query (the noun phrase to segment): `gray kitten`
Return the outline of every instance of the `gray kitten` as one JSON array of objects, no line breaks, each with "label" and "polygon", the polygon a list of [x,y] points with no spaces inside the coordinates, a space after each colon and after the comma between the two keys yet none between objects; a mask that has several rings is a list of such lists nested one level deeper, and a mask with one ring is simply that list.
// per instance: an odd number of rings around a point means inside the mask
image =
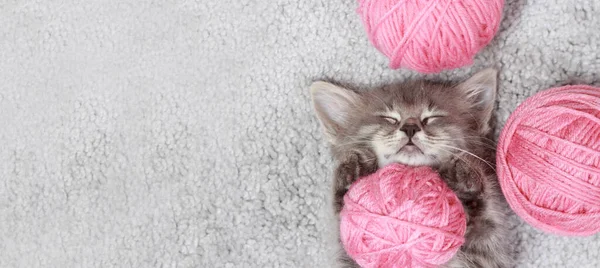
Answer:
[{"label": "gray kitten", "polygon": [[[427,81],[413,81],[401,84],[395,84],[360,93],[326,82],[315,82],[311,87],[314,108],[332,148],[332,153],[337,163],[333,188],[335,212],[339,213],[343,204],[343,197],[349,185],[359,177],[372,173],[379,168],[394,162],[410,165],[426,165],[436,169],[449,186],[460,198],[467,214],[467,227],[466,240],[459,253],[443,267],[467,267],[500,268],[513,266],[513,248],[510,244],[508,220],[509,211],[501,193],[494,170],[495,150],[491,135],[491,119],[495,101],[497,82],[497,71],[487,68],[460,84],[435,83]],[[343,252],[340,259],[343,267],[359,267]]]}]

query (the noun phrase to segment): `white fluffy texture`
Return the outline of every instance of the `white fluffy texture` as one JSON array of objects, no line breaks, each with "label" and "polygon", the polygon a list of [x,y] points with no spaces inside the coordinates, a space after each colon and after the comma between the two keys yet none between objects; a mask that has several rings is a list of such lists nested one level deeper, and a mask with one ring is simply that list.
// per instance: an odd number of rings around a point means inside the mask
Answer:
[{"label": "white fluffy texture", "polygon": [[[328,244],[324,238],[332,224],[322,211],[327,211],[332,163],[309,100],[308,87],[314,79],[329,77],[361,86],[417,76],[412,72],[387,69],[387,60],[368,43],[356,12],[356,1],[336,0],[303,1],[213,0],[181,1],[24,1],[10,0],[0,3],[0,225],[0,267],[328,267]],[[501,124],[522,100],[537,91],[575,79],[590,84],[600,82],[600,1],[508,0],[502,29],[491,45],[478,55],[474,66],[441,74],[442,78],[456,78],[490,65],[501,68],[498,117]],[[543,234],[519,222],[521,244],[520,267],[600,267],[600,237],[564,238]]]}]

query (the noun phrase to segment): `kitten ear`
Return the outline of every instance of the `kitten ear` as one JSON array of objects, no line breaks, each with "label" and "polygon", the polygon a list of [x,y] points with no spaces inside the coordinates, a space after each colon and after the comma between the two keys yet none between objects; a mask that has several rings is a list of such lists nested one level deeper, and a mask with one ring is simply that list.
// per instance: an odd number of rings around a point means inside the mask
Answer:
[{"label": "kitten ear", "polygon": [[334,144],[336,143],[336,138],[341,130],[349,123],[350,117],[352,110],[356,109],[360,100],[360,96],[356,93],[348,89],[343,88],[333,84],[321,81],[318,81],[313,83],[310,87],[314,108],[319,119],[330,142]]},{"label": "kitten ear", "polygon": [[470,78],[458,85],[458,88],[470,103],[472,112],[477,118],[479,122],[479,129],[482,134],[487,134],[490,130],[490,121],[494,108],[496,98],[497,84],[497,69],[489,68],[478,72]]}]

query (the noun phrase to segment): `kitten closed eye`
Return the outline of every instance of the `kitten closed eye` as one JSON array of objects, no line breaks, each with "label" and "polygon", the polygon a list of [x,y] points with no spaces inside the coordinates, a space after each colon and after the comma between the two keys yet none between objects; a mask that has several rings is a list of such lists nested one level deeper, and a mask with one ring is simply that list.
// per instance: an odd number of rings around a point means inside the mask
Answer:
[{"label": "kitten closed eye", "polygon": [[381,116],[381,118],[385,119],[388,123],[395,125],[399,123],[400,122],[396,119],[392,117],[385,116]]},{"label": "kitten closed eye", "polygon": [[424,126],[430,123],[434,120],[439,118],[443,118],[445,116],[438,115],[440,116],[430,116],[423,119],[422,120],[421,124]]}]

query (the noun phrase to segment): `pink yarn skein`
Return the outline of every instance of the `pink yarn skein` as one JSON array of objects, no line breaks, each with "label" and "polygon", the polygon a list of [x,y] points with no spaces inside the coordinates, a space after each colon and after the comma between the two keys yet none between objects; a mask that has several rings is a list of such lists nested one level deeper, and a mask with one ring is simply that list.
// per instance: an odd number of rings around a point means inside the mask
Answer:
[{"label": "pink yarn skein", "polygon": [[583,236],[600,232],[600,88],[579,85],[560,87],[540,92],[524,101],[509,118],[500,136],[497,154],[497,170],[502,190],[513,210],[529,224],[546,232],[562,235]]},{"label": "pink yarn skein", "polygon": [[464,66],[472,64],[474,56],[492,40],[498,29],[502,16],[504,0],[359,0],[358,12],[361,17],[369,39],[376,48],[390,59],[390,68],[395,69],[400,67],[412,69],[424,73],[432,73]]},{"label": "pink yarn skein", "polygon": [[342,243],[347,252],[361,267],[368,268],[393,267],[397,268],[418,267],[433,267],[446,263],[455,255],[463,243],[466,229],[466,216],[462,205],[457,196],[452,192],[435,171],[428,167],[409,167],[398,164],[391,164],[368,176],[360,179],[352,185],[344,198],[344,206],[342,210],[340,227]]}]

